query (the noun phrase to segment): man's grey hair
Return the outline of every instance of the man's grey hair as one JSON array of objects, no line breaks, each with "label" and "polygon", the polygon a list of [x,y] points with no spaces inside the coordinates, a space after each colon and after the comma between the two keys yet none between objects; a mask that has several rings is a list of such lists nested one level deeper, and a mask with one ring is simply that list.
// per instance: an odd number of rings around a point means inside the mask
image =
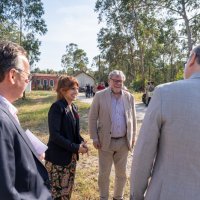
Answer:
[{"label": "man's grey hair", "polygon": [[193,51],[196,55],[196,59],[198,64],[200,64],[200,45],[197,45],[193,50]]},{"label": "man's grey hair", "polygon": [[110,79],[114,76],[118,76],[122,77],[122,78],[124,82],[126,78],[124,74],[121,70],[114,70],[110,72],[108,78],[109,79]]}]

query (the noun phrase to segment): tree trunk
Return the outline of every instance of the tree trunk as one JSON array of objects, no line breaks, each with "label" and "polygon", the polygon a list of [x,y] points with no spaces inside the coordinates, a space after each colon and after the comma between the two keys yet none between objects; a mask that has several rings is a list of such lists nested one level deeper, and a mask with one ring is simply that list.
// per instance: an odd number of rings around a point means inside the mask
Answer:
[{"label": "tree trunk", "polygon": [[182,16],[185,22],[186,31],[187,35],[188,43],[187,41],[188,45],[188,51],[187,55],[189,56],[190,55],[190,51],[192,50],[193,43],[192,45],[192,36],[190,27],[189,22],[189,18],[188,20],[187,14],[185,8],[185,2],[184,0],[180,1],[182,2],[183,13]]}]

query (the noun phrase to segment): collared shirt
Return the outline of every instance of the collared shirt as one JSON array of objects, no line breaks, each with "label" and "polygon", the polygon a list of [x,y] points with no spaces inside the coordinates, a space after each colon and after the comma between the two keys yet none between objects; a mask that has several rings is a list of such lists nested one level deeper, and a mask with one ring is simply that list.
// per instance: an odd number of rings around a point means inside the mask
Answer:
[{"label": "collared shirt", "polygon": [[126,135],[126,124],[125,111],[124,107],[123,98],[122,99],[123,92],[122,95],[118,98],[117,99],[111,91],[111,100],[112,108],[111,119],[112,123],[111,128],[111,137],[118,138],[118,137],[122,137]]},{"label": "collared shirt", "polygon": [[0,95],[0,104],[8,109],[11,114],[16,120],[19,124],[19,120],[17,116],[17,112],[18,112],[17,108],[10,103],[6,98]]}]

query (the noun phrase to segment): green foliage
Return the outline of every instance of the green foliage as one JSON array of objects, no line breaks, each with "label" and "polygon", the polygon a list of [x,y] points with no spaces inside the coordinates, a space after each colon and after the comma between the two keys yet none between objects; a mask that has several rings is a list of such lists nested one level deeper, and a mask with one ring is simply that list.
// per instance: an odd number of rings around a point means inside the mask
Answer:
[{"label": "green foliage", "polygon": [[40,0],[11,0],[9,1],[5,0],[1,0],[0,5],[0,39],[7,39],[20,44],[25,48],[29,55],[31,65],[39,60],[40,53],[39,50],[40,42],[37,38],[37,35],[42,35],[47,32],[47,28],[44,20],[42,17],[44,13],[43,4]]},{"label": "green foliage", "polygon": [[138,78],[138,79],[132,82],[131,87],[131,89],[132,87],[134,91],[138,92],[143,90],[145,88],[142,88],[143,83],[141,79]]},{"label": "green foliage", "polygon": [[194,44],[199,43],[200,41],[199,39],[200,33],[199,34],[200,28],[200,17],[199,12],[200,4],[200,0],[192,1],[194,0],[187,0],[189,1],[184,0],[180,1],[172,0],[153,0],[149,2],[148,1],[147,6],[148,6],[155,11],[157,11],[157,13],[161,19],[167,18],[166,17],[166,16],[161,14],[165,12],[170,17],[171,20],[175,22],[176,21],[178,28],[177,32],[180,38],[183,38],[179,41],[181,42],[182,49],[186,51],[186,52],[188,56]]},{"label": "green foliage", "polygon": [[93,61],[92,66],[96,66],[97,67],[97,71],[93,72],[90,72],[90,75],[94,77],[96,81],[96,82],[100,83],[98,82],[103,82],[107,81],[109,72],[110,70],[107,63],[105,58],[101,55],[97,55],[99,56],[95,56],[93,59]]},{"label": "green foliage", "polygon": [[48,68],[44,70],[42,70],[39,68],[35,68],[31,70],[31,73],[35,73],[46,74],[59,74],[57,75],[62,74],[66,74],[66,71],[64,69],[62,70],[57,71],[52,69],[48,69]]},{"label": "green foliage", "polygon": [[86,72],[87,70],[88,59],[86,54],[84,50],[83,49],[79,49],[77,44],[71,43],[68,45],[66,45],[66,53],[62,55],[61,62],[63,68],[66,69],[67,73],[71,75],[78,71],[82,71]]},{"label": "green foliage", "polygon": [[[164,1],[122,0],[96,0],[95,10],[99,15],[99,21],[102,21],[106,22],[106,26],[99,31],[98,38],[98,45],[101,51],[101,57],[105,58],[104,66],[107,66],[108,71],[115,69],[119,69],[123,71],[127,78],[126,85],[132,87],[137,90],[143,90],[148,79],[154,81],[156,85],[165,82],[174,81],[181,78],[183,73],[179,66],[185,60],[187,55],[195,42],[199,42],[200,12],[199,10],[200,0],[196,1],[191,0],[187,1],[164,0]],[[192,9],[194,12],[190,12]]]},{"label": "green foliage", "polygon": [[22,41],[22,46],[25,48],[29,55],[29,61],[31,66],[35,63],[33,62],[37,62],[39,61],[39,57],[41,53],[40,54],[39,48],[41,44],[41,42],[37,39],[35,37],[32,33],[28,33],[24,39]]}]

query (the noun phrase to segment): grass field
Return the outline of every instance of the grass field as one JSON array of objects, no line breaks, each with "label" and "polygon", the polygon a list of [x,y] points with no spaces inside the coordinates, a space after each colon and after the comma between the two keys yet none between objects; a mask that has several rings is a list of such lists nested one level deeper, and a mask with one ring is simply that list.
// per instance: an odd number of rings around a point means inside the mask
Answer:
[{"label": "grass field", "polygon": [[[72,200],[94,200],[98,199],[98,187],[97,183],[98,175],[98,161],[97,152],[92,145],[92,143],[87,133],[87,127],[88,117],[87,119],[89,108],[89,104],[76,101],[75,103],[79,108],[80,121],[81,129],[81,134],[88,142],[89,147],[90,151],[88,156],[86,155],[80,155],[80,159],[78,162],[75,183],[74,192],[73,190]],[[26,94],[26,100],[18,100],[15,104],[19,111],[18,115],[22,126],[26,130],[27,128],[31,130],[39,139],[45,143],[47,143],[48,139],[48,131],[47,116],[50,106],[56,99],[55,92],[51,91],[33,91],[29,94]],[[125,200],[129,200],[129,181],[127,181],[125,192]],[[114,173],[112,172],[111,176],[111,180],[110,191],[113,191]],[[136,100],[140,98],[140,94],[134,94]],[[129,171],[130,167],[131,154],[129,157]],[[113,192],[110,192],[110,196],[112,196]]]}]

